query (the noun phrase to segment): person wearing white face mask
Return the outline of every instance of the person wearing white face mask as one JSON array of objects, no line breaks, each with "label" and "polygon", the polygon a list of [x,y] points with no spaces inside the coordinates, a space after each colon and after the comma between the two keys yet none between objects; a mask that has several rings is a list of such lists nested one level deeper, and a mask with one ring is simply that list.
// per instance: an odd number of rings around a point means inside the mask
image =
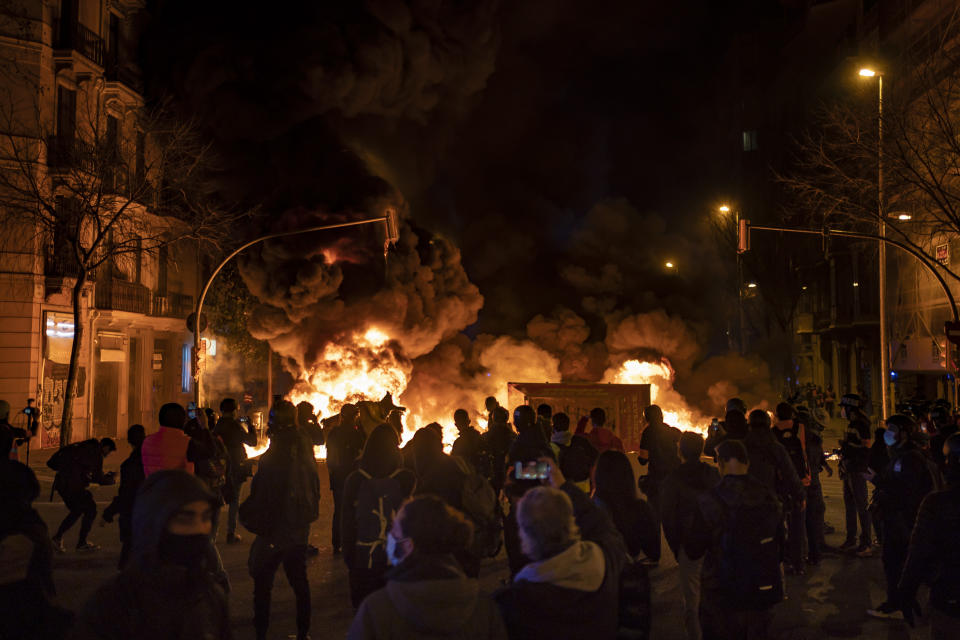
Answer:
[{"label": "person wearing white face mask", "polygon": [[446,638],[494,640],[507,638],[500,614],[490,598],[480,594],[478,580],[466,577],[453,555],[456,551],[466,548],[473,534],[473,526],[464,516],[434,495],[420,495],[405,502],[394,519],[386,538],[385,549],[388,560],[393,567],[387,574],[387,585],[364,598],[348,632],[348,640],[380,640],[388,638]]},{"label": "person wearing white face mask", "polygon": [[868,615],[879,618],[904,619],[897,588],[907,555],[911,531],[916,519],[919,507],[924,498],[940,484],[939,471],[912,438],[917,429],[914,421],[907,416],[897,414],[887,420],[883,438],[888,450],[890,459],[885,469],[878,473],[869,473],[866,477],[878,487],[879,512],[883,527],[882,548],[882,559],[887,585],[887,600],[876,608],[867,610]]}]

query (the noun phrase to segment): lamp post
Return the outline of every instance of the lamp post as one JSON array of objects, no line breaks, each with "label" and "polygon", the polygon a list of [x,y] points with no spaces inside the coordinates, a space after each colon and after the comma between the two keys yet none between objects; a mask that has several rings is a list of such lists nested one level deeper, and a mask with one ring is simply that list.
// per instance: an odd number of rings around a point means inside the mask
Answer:
[{"label": "lamp post", "polygon": [[[738,338],[740,355],[744,355],[746,350],[745,345],[745,318],[743,304],[742,263],[740,250],[736,252],[737,290],[737,297],[739,334]],[[724,204],[719,207],[720,214],[728,214],[731,210],[731,206]],[[739,209],[734,212],[735,218],[735,229],[739,229],[740,220]]]},{"label": "lamp post", "polygon": [[889,371],[889,352],[887,330],[886,285],[886,224],[883,205],[883,86],[882,80],[883,74],[871,68],[862,68],[858,71],[860,76],[866,78],[876,77],[878,81],[878,143],[877,150],[878,164],[877,207],[879,240],[878,245],[878,279],[879,293],[878,302],[879,310],[881,398],[882,406],[881,414],[884,421],[889,417],[890,376]]},{"label": "lamp post", "polygon": [[[343,228],[381,222],[385,224],[386,229],[385,252],[389,244],[395,244],[399,238],[399,230],[396,209],[388,208],[384,216],[356,221],[335,224],[316,226],[295,230],[270,234],[259,237],[244,244],[228,255],[214,270],[207,280],[198,299],[192,328],[194,335],[194,348],[195,352],[193,365],[195,382],[194,387],[194,402],[200,408],[201,380],[199,364],[201,322],[203,303],[213,281],[222,268],[241,252],[253,245],[267,240],[313,232]],[[268,404],[273,399],[268,398]]]}]

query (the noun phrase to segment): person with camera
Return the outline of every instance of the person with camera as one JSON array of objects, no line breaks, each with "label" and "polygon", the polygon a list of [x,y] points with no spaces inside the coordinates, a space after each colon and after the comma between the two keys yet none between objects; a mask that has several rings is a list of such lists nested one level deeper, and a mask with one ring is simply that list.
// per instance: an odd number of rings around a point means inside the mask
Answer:
[{"label": "person with camera", "polygon": [[881,543],[881,553],[887,585],[887,600],[876,608],[866,611],[870,616],[881,618],[902,618],[901,605],[898,601],[898,585],[907,554],[910,534],[915,522],[920,505],[924,498],[939,485],[939,471],[913,440],[918,425],[910,418],[900,413],[887,419],[884,440],[890,454],[890,461],[884,470],[877,473],[869,472],[866,478],[875,484],[878,490],[879,516],[882,522],[883,536]]},{"label": "person with camera", "polygon": [[256,428],[246,417],[237,418],[237,400],[228,397],[222,400],[219,407],[221,416],[212,432],[221,439],[226,448],[229,458],[229,466],[224,494],[228,508],[226,538],[227,544],[235,544],[241,541],[241,537],[236,533],[241,490],[244,483],[252,474],[252,464],[249,460],[244,445],[255,447],[258,443]]},{"label": "person with camera", "polygon": [[[0,400],[0,459],[5,459],[18,460],[18,446],[34,435],[36,435],[37,425],[36,421],[32,421],[33,426],[32,432],[22,428],[13,426],[9,423],[10,405],[6,400]],[[37,408],[29,407],[23,411],[37,411]]]},{"label": "person with camera", "polygon": [[518,571],[511,584],[494,593],[510,638],[561,640],[565,638],[614,638],[619,626],[619,593],[621,572],[628,558],[627,546],[609,516],[574,485],[566,480],[552,458],[542,457],[533,465],[542,471],[542,479],[522,494],[516,505],[516,519],[522,551],[530,561]]},{"label": "person with camera", "polygon": [[941,449],[945,471],[945,487],[926,496],[920,506],[910,540],[907,556],[900,579],[898,590],[898,603],[905,618],[912,626],[917,608],[916,595],[921,582],[930,583],[930,604],[928,614],[931,640],[947,640],[955,637],[960,624],[960,434],[955,433],[946,439]]},{"label": "person with camera", "polygon": [[[861,557],[869,557],[873,555],[871,517],[868,511],[867,475],[869,466],[871,439],[870,421],[861,409],[862,401],[858,394],[844,394],[840,401],[840,416],[848,422],[844,437],[839,441],[840,475],[843,482],[843,497],[846,519],[846,538],[839,550],[844,551],[852,551]],[[858,519],[860,524],[859,545],[857,537],[857,523]]]},{"label": "person with camera", "polygon": [[455,557],[468,548],[474,529],[468,518],[436,496],[427,494],[416,496],[405,501],[392,522],[386,538],[386,556],[393,568],[387,575],[386,586],[370,594],[360,606],[347,634],[348,640],[372,640],[394,638],[436,638],[447,637],[463,639],[493,640],[507,637],[499,611],[490,598],[480,593],[478,581],[465,575]]}]

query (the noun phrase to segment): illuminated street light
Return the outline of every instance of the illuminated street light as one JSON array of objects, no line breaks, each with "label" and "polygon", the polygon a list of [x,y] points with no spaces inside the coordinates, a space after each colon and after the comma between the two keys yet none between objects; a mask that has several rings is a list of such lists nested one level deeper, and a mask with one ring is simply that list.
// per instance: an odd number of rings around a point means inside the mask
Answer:
[{"label": "illuminated street light", "polygon": [[672,269],[676,266],[675,265],[672,261],[668,261],[663,265],[668,269]]},{"label": "illuminated street light", "polygon": [[727,205],[723,205],[719,207],[719,211],[723,213],[727,213],[730,211],[730,207]]},{"label": "illuminated street light", "polygon": [[752,289],[757,288],[757,284],[753,282],[746,284],[747,288],[748,288]]},{"label": "illuminated street light", "polygon": [[865,77],[873,77],[877,75],[877,73],[875,70],[868,68],[861,68],[859,71],[859,75]]},{"label": "illuminated street light", "polygon": [[852,285],[854,287],[859,287],[859,283],[857,282],[853,282]]},{"label": "illuminated street light", "polygon": [[912,219],[912,216],[908,214],[899,214],[897,217],[898,220],[903,221],[908,221]]}]

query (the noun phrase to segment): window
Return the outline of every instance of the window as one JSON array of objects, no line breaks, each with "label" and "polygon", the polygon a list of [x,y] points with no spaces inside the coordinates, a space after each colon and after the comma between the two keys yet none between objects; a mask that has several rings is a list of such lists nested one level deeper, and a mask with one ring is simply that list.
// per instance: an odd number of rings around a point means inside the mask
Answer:
[{"label": "window", "polygon": [[182,352],[181,393],[189,393],[191,390],[191,367],[192,351],[191,344],[188,343],[183,345]]},{"label": "window", "polygon": [[57,93],[56,122],[57,130],[58,144],[62,150],[70,150],[75,139],[76,123],[76,92],[63,86],[57,86]]},{"label": "window", "polygon": [[105,141],[106,147],[109,153],[117,153],[119,148],[119,122],[117,118],[111,115],[107,115],[106,122],[106,132]]},{"label": "window", "polygon": [[750,130],[748,131],[743,131],[742,137],[743,139],[743,151],[754,151],[758,150],[757,131],[755,130]]},{"label": "window", "polygon": [[141,131],[137,131],[135,142],[135,179],[139,189],[145,179],[146,168],[145,165],[145,134]]}]

